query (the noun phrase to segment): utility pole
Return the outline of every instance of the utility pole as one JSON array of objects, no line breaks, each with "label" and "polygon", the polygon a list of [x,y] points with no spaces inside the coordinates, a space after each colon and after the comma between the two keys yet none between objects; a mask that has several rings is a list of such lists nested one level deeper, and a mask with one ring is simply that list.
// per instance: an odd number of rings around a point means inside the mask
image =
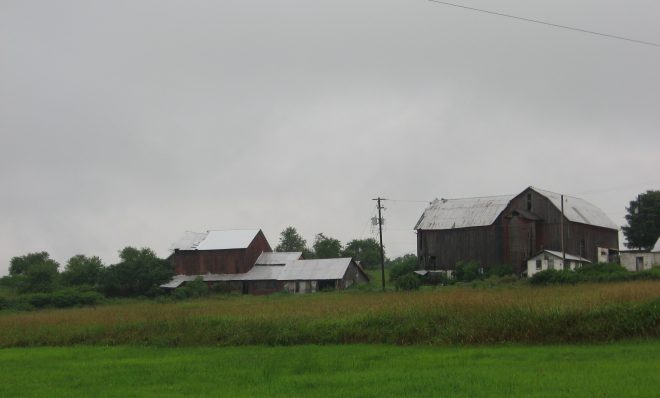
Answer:
[{"label": "utility pole", "polygon": [[561,239],[562,259],[562,269],[565,268],[566,257],[565,253],[564,238],[564,196],[562,193],[561,198],[561,219],[560,223],[561,235]]},{"label": "utility pole", "polygon": [[380,252],[381,268],[382,286],[382,290],[385,291],[385,283],[384,262],[384,254],[382,234],[382,226],[383,222],[381,213],[381,209],[384,209],[380,202],[387,199],[379,197],[371,200],[377,201],[378,217],[379,232],[380,244]]}]

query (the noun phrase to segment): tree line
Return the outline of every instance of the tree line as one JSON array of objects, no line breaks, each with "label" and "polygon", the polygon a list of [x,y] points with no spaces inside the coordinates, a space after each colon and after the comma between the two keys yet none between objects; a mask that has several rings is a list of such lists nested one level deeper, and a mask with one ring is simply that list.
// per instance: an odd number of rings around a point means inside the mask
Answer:
[{"label": "tree line", "polygon": [[354,239],[348,242],[345,246],[337,239],[328,236],[323,233],[318,233],[315,238],[311,248],[307,246],[306,240],[297,232],[296,228],[290,226],[281,231],[279,242],[275,250],[279,252],[302,252],[305,259],[322,258],[331,258],[350,257],[359,262],[364,268],[376,268],[380,263],[380,245],[374,238],[360,239]]}]

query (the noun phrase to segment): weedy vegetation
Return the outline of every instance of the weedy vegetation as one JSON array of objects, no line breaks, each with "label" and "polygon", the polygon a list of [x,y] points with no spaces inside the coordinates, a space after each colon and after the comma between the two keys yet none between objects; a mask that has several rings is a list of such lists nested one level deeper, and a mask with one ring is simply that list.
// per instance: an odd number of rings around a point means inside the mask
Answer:
[{"label": "weedy vegetation", "polygon": [[308,295],[279,294],[259,297],[230,295],[222,295],[179,301],[172,299],[140,300],[89,308],[51,309],[29,312],[0,312],[0,347],[76,345],[81,344],[110,345],[195,346],[335,344],[357,343],[413,345],[485,344],[508,343],[543,344],[608,342],[633,338],[660,338],[660,281],[649,280],[618,283],[591,283],[543,287],[536,287],[521,283],[504,284],[482,289],[481,284],[464,284],[410,292],[371,292],[357,291],[321,293]]}]

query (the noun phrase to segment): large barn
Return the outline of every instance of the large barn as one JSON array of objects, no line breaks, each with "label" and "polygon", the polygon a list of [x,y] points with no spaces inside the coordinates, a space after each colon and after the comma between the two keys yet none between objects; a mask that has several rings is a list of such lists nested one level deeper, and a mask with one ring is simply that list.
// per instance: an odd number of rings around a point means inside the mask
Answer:
[{"label": "large barn", "polygon": [[284,290],[294,293],[314,292],[329,289],[345,289],[356,283],[368,282],[368,277],[360,265],[350,258],[304,260],[301,252],[273,252],[261,230],[227,230],[225,231],[209,231],[204,233],[186,232],[183,237],[172,246],[173,252],[169,258],[175,269],[177,275],[169,282],[160,286],[167,289],[175,289],[188,282],[200,278],[210,286],[216,286],[226,291],[240,292],[244,294],[267,294]]},{"label": "large barn", "polygon": [[[452,199],[435,199],[425,211],[415,226],[417,233],[417,250],[420,263],[426,270],[453,270],[458,261],[477,261],[484,267],[506,264],[513,266],[520,274],[526,270],[526,260],[543,250],[562,251],[562,231],[561,194],[530,187],[515,195]],[[563,224],[564,248],[566,253],[595,262],[611,261],[618,251],[618,228],[601,209],[580,198],[564,196],[564,220]]]}]

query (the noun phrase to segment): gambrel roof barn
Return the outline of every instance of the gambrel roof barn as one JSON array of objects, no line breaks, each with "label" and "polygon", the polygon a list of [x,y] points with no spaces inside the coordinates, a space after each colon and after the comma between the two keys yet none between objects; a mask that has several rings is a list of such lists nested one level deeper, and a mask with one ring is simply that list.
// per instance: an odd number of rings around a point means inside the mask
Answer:
[{"label": "gambrel roof barn", "polygon": [[[525,269],[525,260],[542,250],[561,251],[562,202],[560,194],[531,187],[516,195],[453,199],[435,199],[426,209],[415,226],[417,233],[417,250],[420,261],[426,269],[453,269],[458,261],[477,261],[485,267],[507,263],[521,272]],[[603,250],[608,254],[618,251],[618,228],[600,208],[580,198],[564,196],[564,246],[567,253],[597,262]]]}]

